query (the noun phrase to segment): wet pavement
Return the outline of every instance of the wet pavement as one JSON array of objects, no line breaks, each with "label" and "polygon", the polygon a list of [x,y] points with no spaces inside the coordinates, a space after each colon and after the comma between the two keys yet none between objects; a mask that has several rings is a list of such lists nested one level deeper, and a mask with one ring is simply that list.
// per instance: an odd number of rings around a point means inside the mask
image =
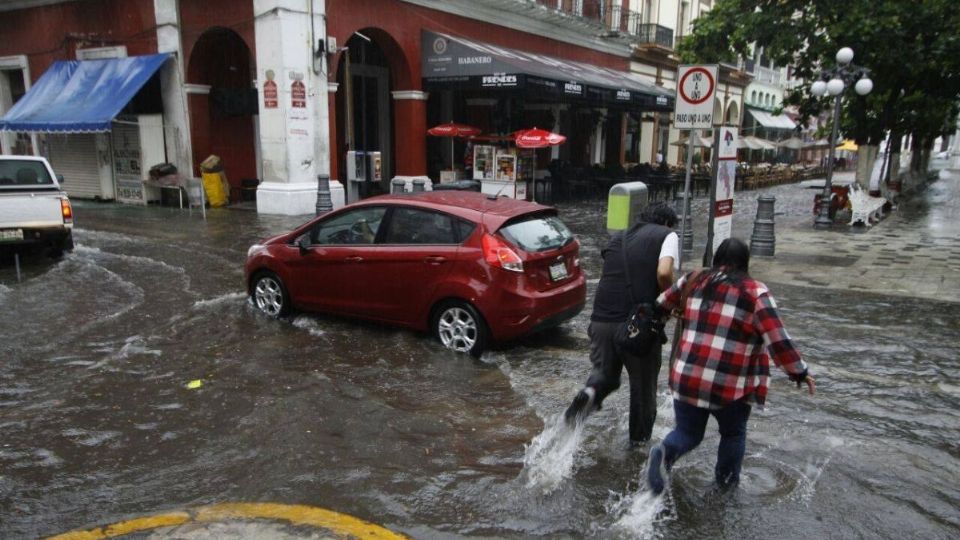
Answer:
[{"label": "wet pavement", "polygon": [[[960,532],[960,355],[956,203],[960,177],[938,180],[867,232],[812,231],[813,191],[790,185],[737,194],[733,234],[749,239],[759,193],[776,195],[776,257],[753,260],[753,275],[771,286],[792,336],[818,377],[818,396],[809,397],[775,373],[768,409],[752,416],[742,487],[734,494],[718,495],[710,487],[717,437],[710,429],[702,446],[677,465],[668,496],[654,499],[639,488],[647,450],[627,448],[626,391],[617,392],[577,431],[560,429],[558,416],[587,375],[587,310],[562,327],[483,354],[480,360],[446,352],[425,335],[303,313],[285,322],[257,315],[242,292],[242,265],[248,245],[306,220],[216,208],[203,220],[197,211],[76,202],[76,250],[58,262],[27,258],[19,284],[11,264],[0,265],[0,538],[33,538],[220,503],[281,503],[330,509],[414,538],[660,538],[956,537]],[[580,237],[592,295],[606,233],[602,200],[559,205],[562,217]],[[153,538],[281,535],[273,522],[242,527],[227,524],[155,529]],[[694,263],[702,257],[705,200],[695,199]],[[672,423],[669,395],[662,390],[655,439],[666,435]],[[307,538],[323,533],[293,527],[282,534]]]}]

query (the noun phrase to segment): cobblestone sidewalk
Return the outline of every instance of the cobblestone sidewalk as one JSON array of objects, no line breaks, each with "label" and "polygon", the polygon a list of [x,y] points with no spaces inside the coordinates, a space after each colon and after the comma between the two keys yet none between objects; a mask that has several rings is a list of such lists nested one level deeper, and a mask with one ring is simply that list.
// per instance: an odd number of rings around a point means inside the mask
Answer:
[{"label": "cobblestone sidewalk", "polygon": [[[902,202],[878,224],[868,228],[839,225],[832,232],[813,229],[813,199],[818,190],[789,185],[737,193],[733,234],[748,241],[753,231],[757,197],[762,194],[775,195],[776,248],[774,257],[754,257],[751,262],[751,273],[763,281],[829,289],[860,290],[953,302],[960,302],[960,171],[952,170],[949,176],[929,183],[926,188]],[[700,266],[705,242],[706,220],[706,199],[693,201],[694,251],[690,260],[693,266]],[[841,173],[837,176],[841,179],[853,173]]]}]

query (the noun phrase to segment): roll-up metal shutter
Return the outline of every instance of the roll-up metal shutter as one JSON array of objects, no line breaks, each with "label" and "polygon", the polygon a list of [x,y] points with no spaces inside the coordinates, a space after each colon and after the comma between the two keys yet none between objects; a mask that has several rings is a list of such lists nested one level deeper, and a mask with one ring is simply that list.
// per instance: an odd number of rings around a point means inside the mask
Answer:
[{"label": "roll-up metal shutter", "polygon": [[100,181],[96,142],[96,134],[81,133],[77,134],[47,134],[46,139],[50,163],[56,174],[62,175],[65,180],[63,188],[70,197],[91,199],[104,197]]}]

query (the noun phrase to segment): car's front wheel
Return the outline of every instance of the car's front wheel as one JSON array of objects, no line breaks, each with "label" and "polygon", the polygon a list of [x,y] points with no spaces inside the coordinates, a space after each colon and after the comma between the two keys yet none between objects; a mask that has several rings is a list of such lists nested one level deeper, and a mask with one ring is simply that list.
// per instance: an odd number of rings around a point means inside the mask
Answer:
[{"label": "car's front wheel", "polygon": [[255,306],[264,313],[275,318],[282,317],[288,314],[291,310],[290,300],[287,291],[280,278],[275,273],[267,271],[262,271],[255,276],[251,294]]},{"label": "car's front wheel", "polygon": [[443,346],[456,352],[467,353],[475,357],[479,357],[486,346],[487,338],[487,330],[485,322],[475,308],[468,303],[460,301],[447,301],[436,310],[432,322],[432,330]]}]

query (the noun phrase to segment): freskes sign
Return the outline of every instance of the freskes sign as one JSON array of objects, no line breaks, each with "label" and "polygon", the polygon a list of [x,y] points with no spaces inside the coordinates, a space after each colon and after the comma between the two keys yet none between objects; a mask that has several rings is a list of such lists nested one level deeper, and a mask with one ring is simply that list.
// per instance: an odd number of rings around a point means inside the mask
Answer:
[{"label": "freskes sign", "polygon": [[686,65],[679,68],[674,117],[674,127],[678,129],[707,129],[713,127],[714,98],[717,84],[718,65]]}]

